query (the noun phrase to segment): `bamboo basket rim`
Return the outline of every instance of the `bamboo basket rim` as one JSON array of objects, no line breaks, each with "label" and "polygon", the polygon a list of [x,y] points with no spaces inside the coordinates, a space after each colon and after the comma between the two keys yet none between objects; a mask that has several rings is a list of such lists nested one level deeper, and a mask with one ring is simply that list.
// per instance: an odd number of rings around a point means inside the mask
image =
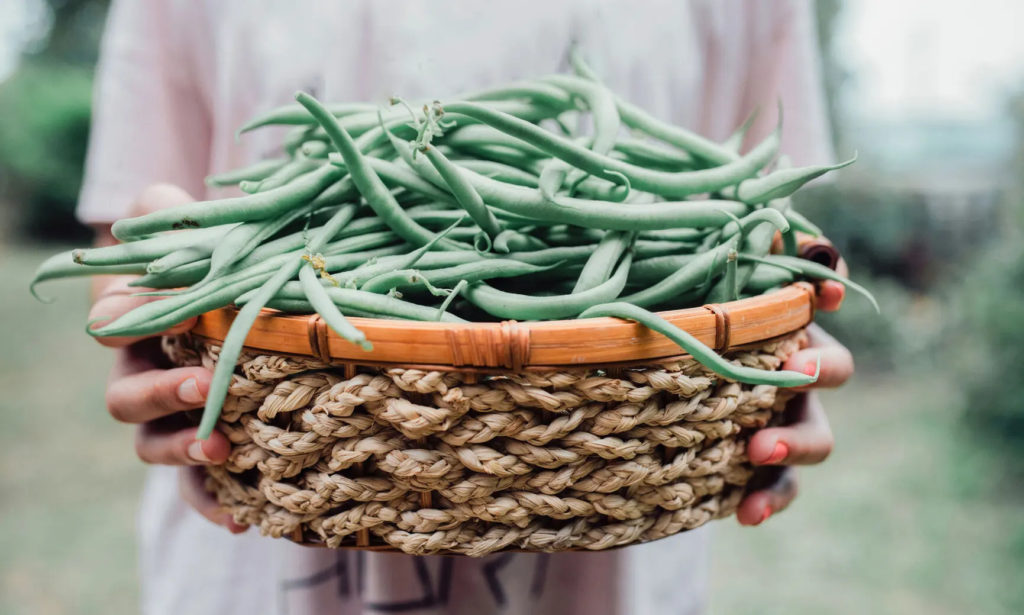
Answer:
[{"label": "bamboo basket rim", "polygon": [[[334,334],[319,315],[295,315],[264,308],[247,336],[244,346],[251,351],[318,358],[325,363],[417,367],[439,370],[479,372],[516,371],[557,367],[616,366],[672,360],[688,356],[673,341],[637,323],[610,317],[548,321],[472,323],[429,322],[351,317],[350,322],[364,331],[375,348],[368,352]],[[809,282],[797,282],[776,291],[732,302],[662,312],[658,314],[719,352],[773,339],[804,327],[814,319],[816,290]],[[191,334],[213,342],[222,341],[239,309],[229,306],[201,314]]]}]

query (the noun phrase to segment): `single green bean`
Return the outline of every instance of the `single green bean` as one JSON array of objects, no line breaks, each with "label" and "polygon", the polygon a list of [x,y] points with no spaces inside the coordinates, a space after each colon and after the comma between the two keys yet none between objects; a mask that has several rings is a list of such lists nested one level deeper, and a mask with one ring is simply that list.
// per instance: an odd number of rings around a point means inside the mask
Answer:
[{"label": "single green bean", "polygon": [[124,243],[101,247],[75,250],[71,252],[73,260],[77,263],[90,266],[119,265],[131,263],[146,263],[162,256],[173,250],[219,240],[231,227],[224,226],[195,231],[188,233],[170,233]]},{"label": "single green bean", "polygon": [[51,303],[54,299],[43,297],[37,293],[36,286],[40,283],[50,280],[97,275],[141,274],[145,272],[145,265],[141,263],[133,263],[118,265],[85,266],[75,262],[73,256],[73,251],[66,251],[52,256],[44,261],[36,270],[29,288],[33,296],[38,300],[44,303]]},{"label": "single green bean", "polygon": [[315,271],[310,263],[306,263],[299,270],[299,280],[308,301],[321,316],[331,329],[344,339],[359,346],[364,350],[368,351],[372,350],[372,345],[366,338],[365,334],[350,323],[331,300],[323,286],[319,282]]},{"label": "single green bean", "polygon": [[309,202],[341,177],[342,172],[331,165],[325,165],[319,169],[301,177],[287,185],[271,190],[241,197],[195,202],[157,211],[143,216],[118,220],[112,227],[113,236],[123,240],[161,231],[210,227],[226,224],[271,218]]},{"label": "single green bean", "polygon": [[760,257],[748,254],[740,254],[740,258],[747,261],[783,268],[788,270],[813,279],[824,279],[838,282],[864,296],[869,301],[876,312],[880,313],[880,307],[876,299],[867,289],[843,276],[826,266],[810,260],[780,255],[771,255]]},{"label": "single green bean", "polygon": [[288,158],[274,158],[259,161],[248,166],[218,174],[208,176],[205,182],[208,187],[223,187],[236,185],[243,181],[260,181],[269,176],[289,162]]},{"label": "single green bean", "polygon": [[829,172],[843,168],[855,162],[857,158],[856,153],[852,158],[834,165],[820,165],[777,170],[764,176],[745,180],[738,185],[735,191],[738,199],[747,203],[762,203],[791,195],[808,182]]},{"label": "single green bean", "polygon": [[581,314],[579,318],[590,318],[608,316],[635,321],[673,341],[705,367],[724,378],[750,384],[783,387],[792,387],[805,386],[816,381],[820,370],[820,363],[813,376],[793,371],[771,371],[748,367],[729,362],[690,334],[653,313],[640,307],[624,302],[616,302],[592,307]]},{"label": "single green bean", "polygon": [[455,197],[460,206],[464,209],[486,235],[491,242],[504,230],[501,224],[487,207],[480,196],[470,183],[450,161],[438,149],[427,145],[421,151],[447,184],[450,191]]},{"label": "single green bean", "polygon": [[620,231],[607,231],[587,261],[571,293],[575,294],[589,290],[602,284],[610,278],[624,252],[629,249],[634,238],[632,233]]}]

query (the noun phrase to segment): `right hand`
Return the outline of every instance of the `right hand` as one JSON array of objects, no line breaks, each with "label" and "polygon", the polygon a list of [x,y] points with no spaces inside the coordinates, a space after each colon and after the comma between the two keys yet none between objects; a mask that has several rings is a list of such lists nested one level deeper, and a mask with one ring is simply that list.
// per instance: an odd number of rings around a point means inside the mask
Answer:
[{"label": "right hand", "polygon": [[[183,499],[210,521],[224,526],[234,533],[244,532],[248,527],[236,523],[203,486],[203,475],[198,466],[225,463],[230,452],[230,443],[222,433],[215,431],[207,441],[196,440],[197,428],[189,424],[182,412],[203,407],[213,373],[202,367],[171,367],[160,349],[159,335],[184,333],[195,325],[196,319],[192,318],[154,336],[144,337],[96,337],[101,344],[116,349],[116,358],[107,387],[106,400],[108,411],[116,420],[137,425],[135,445],[137,456],[146,463],[180,466],[179,485]],[[93,327],[98,327],[142,304],[159,297],[135,297],[131,294],[144,289],[127,286],[133,276],[107,276],[94,281],[94,302],[89,315],[90,320],[105,317]],[[132,216],[193,201],[192,197],[178,187],[167,185],[154,185],[144,191],[133,205]],[[98,228],[97,244],[109,244],[115,241],[107,228]]]}]

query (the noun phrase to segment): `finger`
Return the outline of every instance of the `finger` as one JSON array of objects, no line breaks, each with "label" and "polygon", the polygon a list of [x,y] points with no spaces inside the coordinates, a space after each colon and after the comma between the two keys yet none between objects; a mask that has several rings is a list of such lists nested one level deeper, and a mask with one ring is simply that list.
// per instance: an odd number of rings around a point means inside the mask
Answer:
[{"label": "finger", "polygon": [[794,353],[783,364],[782,369],[813,375],[818,368],[820,358],[820,369],[817,381],[805,387],[796,390],[806,390],[812,388],[835,388],[845,383],[854,373],[855,367],[852,355],[846,347],[816,324],[811,324],[807,329],[809,340],[809,346]]},{"label": "finger", "polygon": [[798,487],[795,469],[787,468],[772,485],[764,489],[753,492],[745,496],[738,507],[736,513],[737,519],[741,525],[752,526],[760,525],[772,515],[782,511],[794,500],[798,493]]},{"label": "finger", "polygon": [[203,473],[200,468],[182,468],[179,474],[179,492],[183,500],[204,517],[215,524],[223,526],[233,533],[238,534],[247,530],[248,526],[239,524],[233,520],[233,516],[222,508],[211,493],[205,489]]},{"label": "finger", "polygon": [[828,457],[834,446],[834,438],[823,408],[816,394],[812,392],[803,394],[793,401],[796,422],[788,426],[766,428],[758,431],[752,436],[748,445],[748,455],[752,463],[759,465],[806,465],[820,463]]},{"label": "finger", "polygon": [[138,216],[148,214],[160,210],[191,202],[195,200],[189,193],[176,185],[161,183],[151,185],[144,189],[138,196],[132,204],[130,210],[131,215]]},{"label": "finger", "polygon": [[817,308],[823,311],[830,312],[839,310],[846,294],[846,289],[844,285],[833,280],[823,280],[817,286]]},{"label": "finger", "polygon": [[197,427],[188,427],[181,429],[169,429],[158,421],[141,424],[136,431],[135,447],[137,456],[144,462],[153,464],[182,466],[216,464],[225,462],[230,452],[230,443],[222,433],[214,431],[210,438],[202,441],[196,439]]},{"label": "finger", "polygon": [[108,385],[106,399],[108,412],[118,421],[130,423],[141,423],[182,411],[197,408],[203,405],[209,390],[212,373],[203,367],[183,367],[170,369],[153,369],[114,378]]},{"label": "finger", "polygon": [[[90,329],[98,329],[124,314],[144,304],[162,298],[154,296],[134,296],[134,293],[146,289],[126,286],[131,277],[111,283],[105,287],[103,293],[92,306],[89,313],[89,321],[97,321],[89,325]],[[186,332],[196,325],[197,318],[191,318],[178,324],[163,332],[149,336],[127,337],[96,337],[97,341],[104,346],[113,347],[123,347],[149,337],[167,334],[176,334]]]}]

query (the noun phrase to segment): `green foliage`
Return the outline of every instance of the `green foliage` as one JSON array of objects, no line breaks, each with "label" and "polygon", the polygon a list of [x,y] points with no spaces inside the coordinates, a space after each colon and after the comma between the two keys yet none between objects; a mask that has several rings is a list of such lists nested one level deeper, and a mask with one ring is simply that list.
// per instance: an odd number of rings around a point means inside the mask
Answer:
[{"label": "green foliage", "polygon": [[1004,453],[1014,472],[1024,471],[1024,388],[1024,265],[1024,239],[1016,234],[984,254],[972,267],[959,289],[963,339],[957,346],[958,367],[966,380],[967,403],[965,414],[968,423]]},{"label": "green foliage", "polygon": [[5,188],[12,205],[19,209],[26,231],[37,236],[66,236],[76,234],[73,212],[82,180],[82,170],[88,138],[90,116],[91,74],[89,70],[75,65],[32,61],[24,63],[15,75],[0,86],[0,166],[9,183]]}]

